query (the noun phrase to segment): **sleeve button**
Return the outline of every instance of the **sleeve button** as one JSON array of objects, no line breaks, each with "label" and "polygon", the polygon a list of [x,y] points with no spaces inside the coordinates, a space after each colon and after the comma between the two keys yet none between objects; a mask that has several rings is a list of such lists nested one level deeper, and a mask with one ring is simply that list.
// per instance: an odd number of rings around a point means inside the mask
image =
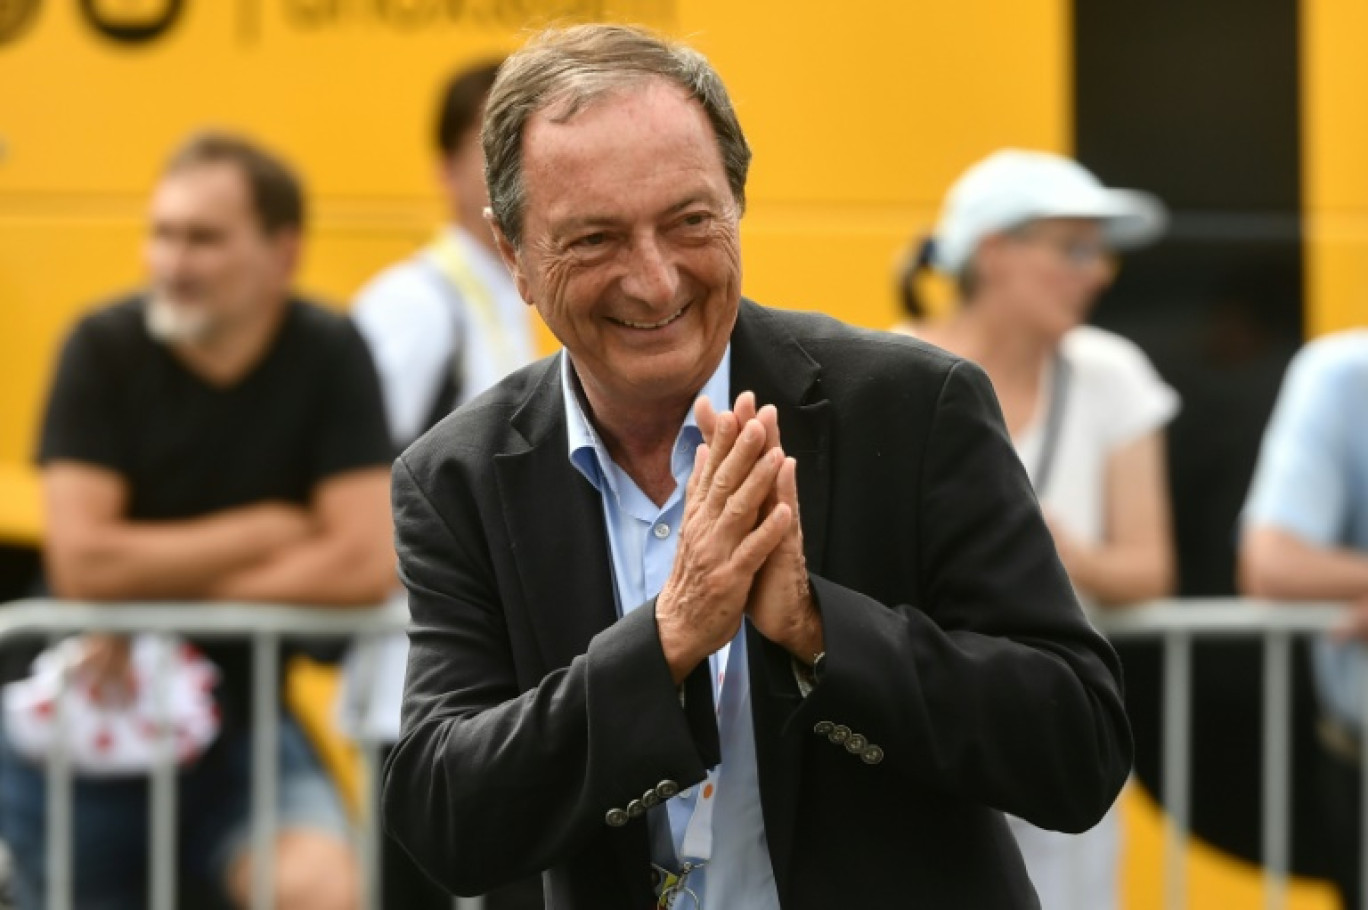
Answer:
[{"label": "sleeve button", "polygon": [[861,758],[863,762],[869,765],[876,765],[883,761],[885,753],[883,749],[876,745],[869,745],[861,754]]},{"label": "sleeve button", "polygon": [[854,733],[848,737],[844,744],[847,751],[854,755],[861,755],[868,745],[868,741],[866,737],[858,733]]},{"label": "sleeve button", "polygon": [[663,800],[668,800],[679,794],[679,785],[675,781],[666,779],[660,782],[655,789],[656,794]]},{"label": "sleeve button", "polygon": [[814,733],[821,735],[829,735],[835,726],[831,721],[824,720],[816,723],[813,728]]},{"label": "sleeve button", "polygon": [[828,734],[829,741],[834,744],[840,744],[846,741],[850,737],[851,733],[850,728],[844,725],[836,725]]},{"label": "sleeve button", "polygon": [[613,808],[608,811],[605,816],[605,822],[611,827],[617,828],[626,825],[629,819],[627,812],[620,808]]}]

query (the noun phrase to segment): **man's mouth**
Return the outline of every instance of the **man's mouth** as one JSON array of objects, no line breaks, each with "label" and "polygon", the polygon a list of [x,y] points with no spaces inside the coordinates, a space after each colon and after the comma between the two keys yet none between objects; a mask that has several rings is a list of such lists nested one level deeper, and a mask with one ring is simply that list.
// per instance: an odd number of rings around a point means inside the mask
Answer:
[{"label": "man's mouth", "polygon": [[652,323],[642,323],[616,317],[608,317],[613,321],[619,324],[633,329],[648,330],[660,329],[668,325],[680,317],[689,307],[686,305],[660,321]]}]

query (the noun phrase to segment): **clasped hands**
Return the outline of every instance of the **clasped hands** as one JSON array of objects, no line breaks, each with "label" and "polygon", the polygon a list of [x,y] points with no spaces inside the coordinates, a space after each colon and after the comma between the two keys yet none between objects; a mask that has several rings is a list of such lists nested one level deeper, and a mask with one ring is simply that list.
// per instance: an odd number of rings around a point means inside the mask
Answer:
[{"label": "clasped hands", "polygon": [[694,412],[705,442],[696,449],[694,467],[687,486],[685,510],[674,565],[656,603],[656,619],[663,650],[676,684],[680,684],[695,667],[733,638],[747,614],[758,632],[807,665],[824,647],[822,624],[809,588],[800,522],[795,460],[785,455],[780,440],[777,411],[771,404],[757,410],[754,393],[742,392],[731,412],[717,413],[705,396],[697,401]]}]

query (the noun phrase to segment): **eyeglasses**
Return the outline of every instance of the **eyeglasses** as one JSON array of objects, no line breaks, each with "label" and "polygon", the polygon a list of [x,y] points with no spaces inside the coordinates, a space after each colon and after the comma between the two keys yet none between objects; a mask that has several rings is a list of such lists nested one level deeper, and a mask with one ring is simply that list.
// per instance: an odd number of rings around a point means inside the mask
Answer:
[{"label": "eyeglasses", "polygon": [[1114,273],[1119,265],[1116,254],[1105,242],[1072,238],[1065,238],[1025,227],[1008,233],[1008,236],[1018,241],[1042,244],[1052,249],[1069,266],[1080,270],[1100,266]]}]

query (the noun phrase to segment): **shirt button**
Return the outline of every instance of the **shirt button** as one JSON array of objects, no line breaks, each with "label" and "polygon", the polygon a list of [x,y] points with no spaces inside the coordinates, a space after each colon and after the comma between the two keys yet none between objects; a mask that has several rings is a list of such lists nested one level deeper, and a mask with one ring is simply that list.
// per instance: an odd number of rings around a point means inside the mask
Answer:
[{"label": "shirt button", "polygon": [[657,523],[653,529],[653,533],[656,538],[662,540],[668,537],[670,533],[670,527],[664,523]]}]

